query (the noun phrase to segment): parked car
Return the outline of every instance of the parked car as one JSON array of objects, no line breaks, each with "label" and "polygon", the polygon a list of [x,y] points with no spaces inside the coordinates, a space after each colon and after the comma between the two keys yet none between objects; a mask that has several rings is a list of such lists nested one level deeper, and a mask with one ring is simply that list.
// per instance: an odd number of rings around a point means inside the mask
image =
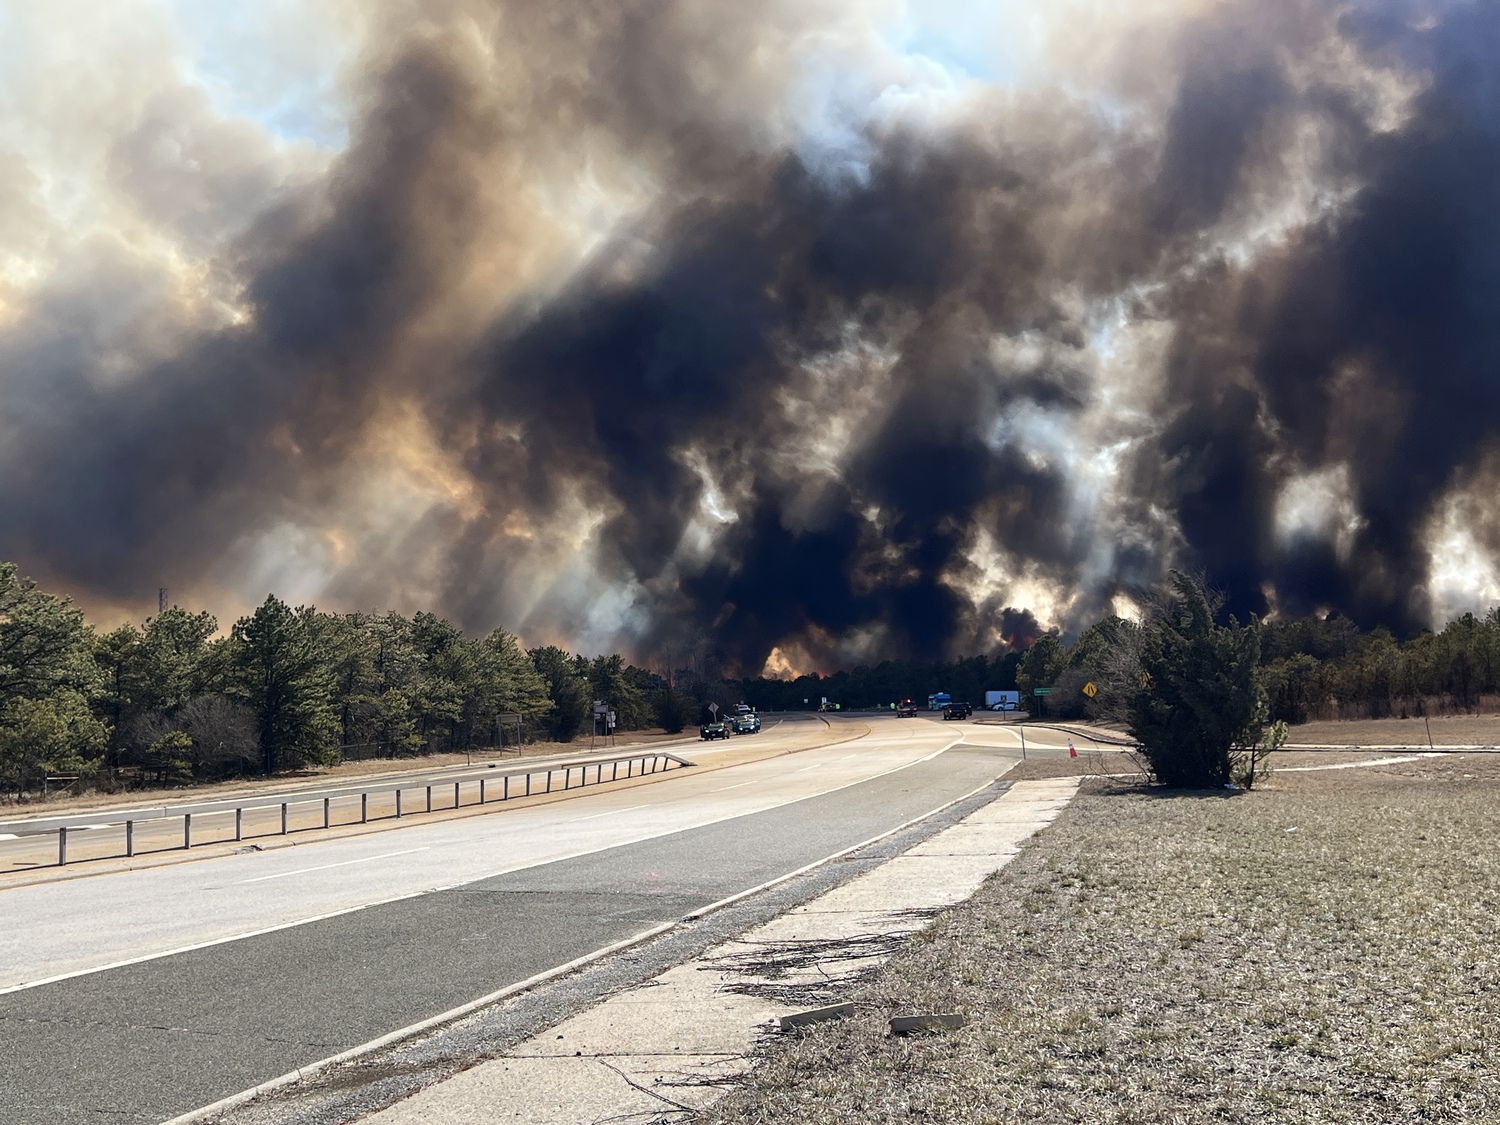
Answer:
[{"label": "parked car", "polygon": [[704,725],[700,729],[700,740],[728,739],[731,735],[726,723],[722,721],[715,721]]},{"label": "parked car", "polygon": [[973,713],[972,705],[965,702],[948,703],[943,709],[943,720],[963,719],[971,717]]}]

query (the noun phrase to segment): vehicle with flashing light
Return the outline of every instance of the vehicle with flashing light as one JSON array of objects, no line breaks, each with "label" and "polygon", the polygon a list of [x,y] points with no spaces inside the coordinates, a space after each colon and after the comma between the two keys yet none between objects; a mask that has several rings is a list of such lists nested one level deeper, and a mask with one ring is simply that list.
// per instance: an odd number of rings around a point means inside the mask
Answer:
[{"label": "vehicle with flashing light", "polygon": [[903,698],[895,711],[898,718],[916,717],[917,713],[917,708],[913,700],[909,698]]}]

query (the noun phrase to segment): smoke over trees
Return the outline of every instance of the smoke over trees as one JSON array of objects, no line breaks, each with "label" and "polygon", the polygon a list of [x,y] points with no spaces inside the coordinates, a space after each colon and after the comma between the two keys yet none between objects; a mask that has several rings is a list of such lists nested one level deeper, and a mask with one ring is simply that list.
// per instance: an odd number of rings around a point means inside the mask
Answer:
[{"label": "smoke over trees", "polygon": [[[533,640],[654,660],[695,648],[738,676],[1008,652],[1137,603],[1174,566],[1211,572],[1239,616],[1333,611],[1404,637],[1500,597],[1497,300],[1500,16],[1481,3],[1326,2],[1038,8],[1030,54],[982,74],[902,44],[866,5],[443,2],[371,4],[360,30],[339,30],[344,133],[315,144],[218,106],[166,50],[107,53],[88,67],[52,50],[69,14],[27,13],[7,91],[33,115],[1,138],[0,258],[0,552],[117,621],[162,583],[235,617],[270,587],[319,605],[430,608],[477,634],[503,625]],[[398,733],[411,717],[372,700],[362,710]]]}]

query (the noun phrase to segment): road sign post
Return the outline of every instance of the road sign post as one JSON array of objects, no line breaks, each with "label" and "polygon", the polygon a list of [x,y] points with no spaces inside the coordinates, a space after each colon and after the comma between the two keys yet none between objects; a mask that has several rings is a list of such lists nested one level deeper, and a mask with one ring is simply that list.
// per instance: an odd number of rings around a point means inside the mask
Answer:
[{"label": "road sign post", "polygon": [[595,739],[598,734],[600,719],[607,715],[609,710],[607,703],[596,699],[593,703],[591,729],[591,751],[594,747]]}]

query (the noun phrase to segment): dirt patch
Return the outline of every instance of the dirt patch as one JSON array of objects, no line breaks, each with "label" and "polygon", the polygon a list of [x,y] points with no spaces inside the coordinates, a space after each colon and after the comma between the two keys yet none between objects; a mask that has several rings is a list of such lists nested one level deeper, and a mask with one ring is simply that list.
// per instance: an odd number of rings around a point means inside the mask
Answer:
[{"label": "dirt patch", "polygon": [[[1117,781],[1088,781],[1067,812],[975,896],[897,954],[874,981],[854,991],[856,1018],[767,1045],[765,1058],[744,1087],[702,1118],[712,1123],[924,1121],[1147,1122],[1493,1122],[1500,1099],[1500,957],[1492,937],[1500,896],[1500,843],[1493,828],[1500,778],[1493,755],[1450,755],[1380,767],[1282,774],[1252,794],[1164,795]],[[897,1039],[882,1034],[889,1016],[932,1011],[968,1014],[963,1031]]]}]

